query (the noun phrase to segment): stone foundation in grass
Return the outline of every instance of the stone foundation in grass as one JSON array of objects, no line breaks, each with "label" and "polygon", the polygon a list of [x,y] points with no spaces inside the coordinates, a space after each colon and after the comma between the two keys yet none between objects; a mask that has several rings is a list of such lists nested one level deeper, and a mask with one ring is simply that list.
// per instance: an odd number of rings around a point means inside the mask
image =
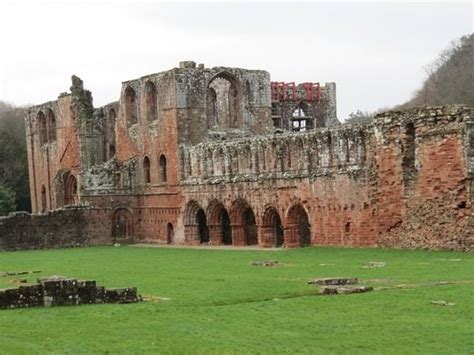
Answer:
[{"label": "stone foundation in grass", "polygon": [[17,288],[5,289],[0,290],[0,309],[6,309],[32,307],[42,306],[46,307],[68,305],[94,304],[101,303],[133,303],[142,300],[135,287],[125,288],[113,288],[107,289],[103,286],[98,286],[94,280],[80,280],[58,276],[51,276],[53,277],[39,278],[37,284],[21,286]]}]

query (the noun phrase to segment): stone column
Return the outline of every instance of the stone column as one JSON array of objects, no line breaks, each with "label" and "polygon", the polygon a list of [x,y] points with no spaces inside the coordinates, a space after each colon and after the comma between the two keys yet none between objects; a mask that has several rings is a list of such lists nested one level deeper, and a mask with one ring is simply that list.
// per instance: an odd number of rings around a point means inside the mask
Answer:
[{"label": "stone column", "polygon": [[244,246],[246,245],[245,241],[244,228],[242,225],[231,225],[232,229],[232,241],[234,246]]},{"label": "stone column", "polygon": [[298,224],[288,224],[284,230],[284,243],[286,248],[295,248],[300,246],[299,237],[299,228]]},{"label": "stone column", "polygon": [[222,228],[220,224],[216,224],[212,225],[208,225],[209,231],[210,244],[213,245],[220,245],[222,244],[223,238]]},{"label": "stone column", "polygon": [[185,228],[185,244],[192,245],[198,245],[200,244],[199,235],[199,229],[197,225],[186,225]]}]

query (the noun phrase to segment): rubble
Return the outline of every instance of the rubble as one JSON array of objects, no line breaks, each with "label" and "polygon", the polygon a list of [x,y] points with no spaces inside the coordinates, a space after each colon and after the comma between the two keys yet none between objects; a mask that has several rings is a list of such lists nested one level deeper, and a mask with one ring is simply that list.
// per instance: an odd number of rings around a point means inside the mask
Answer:
[{"label": "rubble", "polygon": [[104,303],[132,303],[139,302],[142,298],[138,295],[136,287],[122,288],[106,288],[102,286],[98,286],[94,280],[80,280],[58,276],[47,277],[39,278],[37,284],[31,285],[19,286],[18,288],[0,289],[0,309],[24,308],[29,307],[37,307],[41,306],[46,307],[89,304]]}]

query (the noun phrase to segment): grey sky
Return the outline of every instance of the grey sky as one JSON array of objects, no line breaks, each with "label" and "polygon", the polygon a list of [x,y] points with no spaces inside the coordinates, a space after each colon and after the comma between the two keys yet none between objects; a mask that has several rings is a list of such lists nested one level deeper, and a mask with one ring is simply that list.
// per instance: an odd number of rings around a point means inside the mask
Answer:
[{"label": "grey sky", "polygon": [[121,82],[174,67],[182,60],[192,60],[210,66],[231,66],[268,70],[275,81],[316,82],[332,81],[337,82],[338,116],[342,119],[357,109],[372,110],[401,103],[408,99],[426,77],[423,68],[455,39],[473,31],[473,3],[268,3],[149,3],[117,4],[92,2],[80,4],[55,3],[31,5],[8,3],[0,4],[0,32],[2,47],[0,58],[0,99],[17,104],[35,104],[55,99],[60,92],[68,91],[72,74],[79,75],[93,94],[95,106],[99,106],[118,99]]}]

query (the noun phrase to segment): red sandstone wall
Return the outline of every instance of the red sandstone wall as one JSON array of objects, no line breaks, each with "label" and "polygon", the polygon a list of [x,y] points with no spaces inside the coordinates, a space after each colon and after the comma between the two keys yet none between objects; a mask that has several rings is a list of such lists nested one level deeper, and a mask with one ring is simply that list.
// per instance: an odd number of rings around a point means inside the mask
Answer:
[{"label": "red sandstone wall", "polygon": [[[457,109],[441,109],[437,108],[427,112],[412,110],[410,115],[403,113],[397,115],[400,123],[381,125],[383,138],[376,149],[376,161],[379,169],[377,183],[379,191],[376,195],[379,210],[380,232],[379,244],[383,246],[411,248],[423,248],[465,250],[470,250],[474,244],[474,229],[466,158],[465,135],[465,125],[470,113]],[[411,179],[404,179],[402,167],[403,145],[399,142],[403,134],[403,124],[410,121],[415,122],[416,132],[416,171]]]},{"label": "red sandstone wall", "polygon": [[[71,171],[76,177],[79,170],[79,148],[76,124],[74,115],[71,109],[72,101],[70,95],[60,97],[57,101],[49,102],[31,109],[27,118],[27,145],[31,195],[32,203],[32,212],[41,212],[41,187],[44,185],[46,189],[46,197],[47,211],[61,207],[62,201],[56,201],[57,194],[55,190],[55,179],[60,169]],[[42,145],[40,144],[37,120],[37,114],[41,111],[46,112],[47,108],[54,110],[56,121],[56,140]]]}]

